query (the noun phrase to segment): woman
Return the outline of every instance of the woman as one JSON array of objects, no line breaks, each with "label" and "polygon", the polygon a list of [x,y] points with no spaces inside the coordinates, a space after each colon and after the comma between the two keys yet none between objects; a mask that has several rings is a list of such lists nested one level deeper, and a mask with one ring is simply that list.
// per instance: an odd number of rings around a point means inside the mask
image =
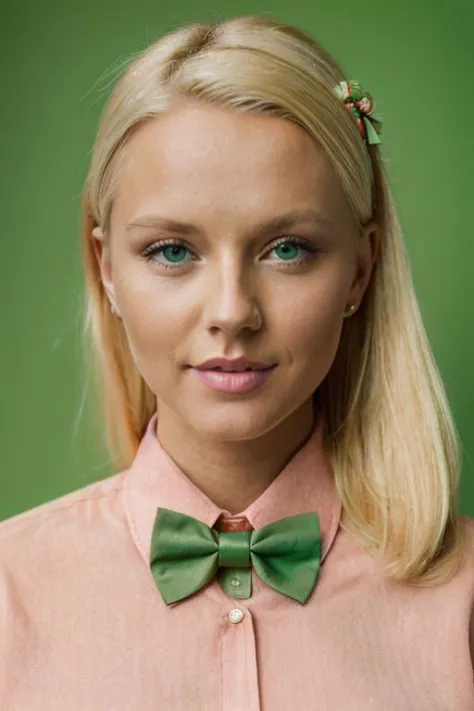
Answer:
[{"label": "woman", "polygon": [[264,17],[248,16],[217,24],[194,24],[165,36],[132,61],[108,102],[97,137],[84,193],[83,249],[86,283],[86,335],[91,337],[102,388],[105,425],[118,474],[2,522],[0,529],[1,577],[1,709],[227,710],[468,711],[474,708],[474,689],[469,637],[474,591],[473,521],[457,513],[460,450],[447,400],[422,323],[379,145],[381,126],[369,94],[345,75],[323,47],[299,30]]}]

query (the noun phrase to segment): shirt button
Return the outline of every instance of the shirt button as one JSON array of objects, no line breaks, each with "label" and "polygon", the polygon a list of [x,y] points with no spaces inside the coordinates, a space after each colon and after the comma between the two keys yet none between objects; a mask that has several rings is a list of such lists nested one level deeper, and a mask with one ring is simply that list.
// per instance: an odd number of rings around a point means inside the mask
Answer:
[{"label": "shirt button", "polygon": [[230,611],[229,616],[229,620],[233,623],[238,623],[243,620],[244,614],[241,609],[235,608]]},{"label": "shirt button", "polygon": [[241,584],[239,579],[235,578],[230,581],[232,586],[237,587]]}]

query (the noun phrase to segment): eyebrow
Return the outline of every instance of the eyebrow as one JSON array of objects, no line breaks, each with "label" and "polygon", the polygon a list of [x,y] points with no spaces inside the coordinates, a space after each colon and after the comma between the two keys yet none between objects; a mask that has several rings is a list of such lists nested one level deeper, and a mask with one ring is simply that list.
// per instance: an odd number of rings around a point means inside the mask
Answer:
[{"label": "eyebrow", "polygon": [[[274,217],[269,220],[258,223],[255,228],[256,233],[268,232],[286,229],[295,224],[301,222],[319,223],[332,227],[332,223],[322,217],[313,209],[296,209],[285,214]],[[152,227],[159,228],[182,234],[192,234],[200,231],[196,226],[189,223],[182,222],[156,215],[144,215],[133,219],[127,226],[126,231],[131,231],[135,228],[145,228]]]}]

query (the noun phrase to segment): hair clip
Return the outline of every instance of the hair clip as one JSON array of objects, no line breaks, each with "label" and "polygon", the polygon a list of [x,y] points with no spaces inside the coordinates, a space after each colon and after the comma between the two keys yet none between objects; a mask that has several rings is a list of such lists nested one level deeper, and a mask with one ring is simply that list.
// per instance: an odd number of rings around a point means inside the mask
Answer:
[{"label": "hair clip", "polygon": [[355,118],[360,133],[365,142],[369,144],[381,144],[379,136],[382,131],[382,116],[373,113],[374,105],[374,101],[371,95],[365,91],[359,82],[355,80],[343,80],[335,88],[335,92]]}]

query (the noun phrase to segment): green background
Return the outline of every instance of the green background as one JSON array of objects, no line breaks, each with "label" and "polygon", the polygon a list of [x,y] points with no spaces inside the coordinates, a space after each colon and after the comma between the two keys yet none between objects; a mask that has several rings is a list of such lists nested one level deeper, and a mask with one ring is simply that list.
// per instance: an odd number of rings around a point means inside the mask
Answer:
[{"label": "green background", "polygon": [[349,78],[357,78],[369,89],[385,117],[383,149],[406,237],[416,287],[426,327],[446,386],[463,446],[461,511],[474,516],[474,411],[474,299],[472,293],[474,269],[472,148],[474,44],[472,38],[474,15],[472,2],[393,0],[311,2],[303,0],[261,2],[172,0],[168,3],[139,0],[103,0],[18,2],[2,8],[0,25],[2,37],[1,186],[3,200],[1,245],[2,400],[0,520],[114,473],[105,452],[94,443],[100,423],[99,413],[85,397],[80,338],[81,329],[82,277],[78,233],[80,196],[101,108],[110,89],[114,68],[165,32],[189,21],[222,19],[255,12],[267,12],[307,29],[335,54]]}]

